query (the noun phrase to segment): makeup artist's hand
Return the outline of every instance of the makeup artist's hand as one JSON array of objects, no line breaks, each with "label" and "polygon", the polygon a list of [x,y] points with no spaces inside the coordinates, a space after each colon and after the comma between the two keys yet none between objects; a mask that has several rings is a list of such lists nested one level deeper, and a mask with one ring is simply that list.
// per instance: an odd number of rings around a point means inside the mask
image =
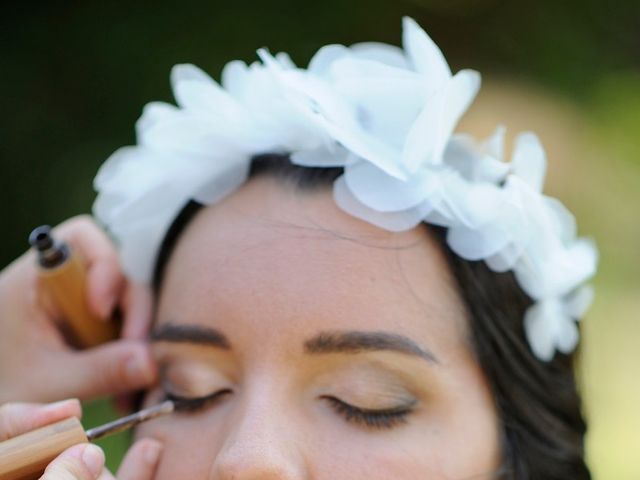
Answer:
[{"label": "makeup artist's hand", "polygon": [[74,350],[65,343],[56,325],[60,315],[53,306],[47,304],[37,294],[37,272],[35,252],[29,251],[0,272],[0,404],[10,401],[46,402],[61,398],[76,397],[84,400],[100,396],[118,394],[144,388],[155,382],[156,372],[148,347],[143,340],[149,327],[151,315],[151,293],[144,287],[128,283],[122,274],[115,249],[105,233],[87,215],[69,219],[54,229],[54,235],[72,245],[87,262],[88,300],[90,308],[102,318],[110,316],[115,306],[119,304],[124,314],[124,327],[121,339],[87,350]]},{"label": "makeup artist's hand", "polygon": [[[19,403],[0,405],[0,441],[8,439],[46,425],[74,416],[80,418],[82,413],[79,401],[75,400],[68,400],[47,405]],[[107,480],[115,478],[104,468],[105,457],[101,449],[94,445],[86,443],[73,446],[62,453],[49,464],[40,480]],[[152,480],[160,457],[162,446],[158,441],[151,439],[141,439],[132,446],[125,457],[118,471],[117,478],[121,480]]]}]

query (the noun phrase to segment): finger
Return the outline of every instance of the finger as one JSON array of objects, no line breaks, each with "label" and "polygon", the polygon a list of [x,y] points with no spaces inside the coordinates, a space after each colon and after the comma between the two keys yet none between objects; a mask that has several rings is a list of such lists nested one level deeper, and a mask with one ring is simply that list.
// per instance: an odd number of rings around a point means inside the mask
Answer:
[{"label": "finger", "polygon": [[97,314],[102,319],[110,319],[117,304],[121,296],[125,281],[118,259],[110,258],[97,258],[88,266],[87,277],[87,300],[93,313]]},{"label": "finger", "polygon": [[95,445],[89,444],[80,444],[72,447],[66,450],[49,464],[40,480],[96,480],[103,470],[105,458],[101,449]]},{"label": "finger", "polygon": [[149,287],[145,285],[130,282],[126,286],[123,298],[122,306],[125,313],[124,325],[122,333],[122,337],[127,339],[140,340],[145,339],[151,326],[152,314],[152,293]]},{"label": "finger", "polygon": [[125,340],[115,341],[89,350],[70,352],[61,366],[66,375],[59,377],[57,388],[61,391],[74,391],[80,399],[87,399],[99,396],[123,393],[145,388],[155,383],[157,376],[157,368],[153,359],[148,345],[142,342]]},{"label": "finger", "polygon": [[80,418],[82,414],[80,403],[77,399],[70,399],[50,404],[20,403],[10,403],[0,406],[0,441],[5,440],[66,418],[72,417],[76,417]]},{"label": "finger", "polygon": [[162,450],[162,444],[157,440],[146,438],[136,442],[127,453],[118,471],[117,476],[118,480],[153,480]]},{"label": "finger", "polygon": [[93,220],[89,215],[80,215],[72,218],[62,223],[54,229],[55,234],[66,240],[79,251],[88,267],[87,291],[89,305],[93,312],[102,318],[108,317],[111,313],[117,302],[124,280],[121,270],[116,249],[105,233]]},{"label": "finger", "polygon": [[97,480],[116,480],[114,476],[105,468],[106,469],[103,469]]}]

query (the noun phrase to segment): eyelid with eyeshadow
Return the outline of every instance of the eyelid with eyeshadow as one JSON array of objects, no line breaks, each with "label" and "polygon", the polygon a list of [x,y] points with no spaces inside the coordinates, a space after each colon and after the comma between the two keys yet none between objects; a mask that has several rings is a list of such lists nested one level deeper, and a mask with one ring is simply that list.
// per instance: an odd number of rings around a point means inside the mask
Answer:
[{"label": "eyelid with eyeshadow", "polygon": [[232,393],[231,388],[213,388],[211,392],[204,395],[187,395],[176,393],[176,386],[173,381],[169,381],[168,366],[161,366],[160,377],[161,389],[165,400],[170,400],[174,402],[177,411],[190,412],[194,412],[212,404],[223,396]]},{"label": "eyelid with eyeshadow", "polygon": [[[355,424],[357,426],[377,430],[390,429],[407,422],[407,417],[413,412],[416,402],[391,408],[383,409],[367,409],[358,407],[345,402],[335,397],[329,396],[320,397],[328,402],[334,411],[343,417],[349,423]],[[226,394],[232,393],[231,389],[223,389],[205,396],[190,398],[184,397],[165,391],[165,400],[170,400],[174,402],[176,411],[193,413],[212,405]]]},{"label": "eyelid with eyeshadow", "polygon": [[168,361],[160,361],[159,370],[160,381],[163,391],[170,392],[177,397],[190,399],[194,398],[207,397],[216,392],[227,389],[231,389],[232,385],[232,380],[224,373],[210,363],[192,359],[184,360]]},{"label": "eyelid with eyeshadow", "polygon": [[[395,387],[396,392],[387,392],[385,405],[373,406],[358,406],[367,403],[366,398],[371,398],[371,392],[359,401],[344,401],[345,396],[352,397],[354,384],[350,382],[350,388],[343,390],[343,395],[327,394],[316,397],[327,402],[331,408],[346,421],[358,427],[373,430],[390,429],[407,422],[407,417],[413,412],[418,401],[403,388]],[[233,393],[232,389],[222,385],[217,388],[213,385],[210,393],[203,395],[191,395],[183,393],[178,393],[181,385],[185,380],[187,385],[193,382],[194,378],[186,377],[177,381],[170,380],[170,365],[164,364],[161,368],[161,384],[165,400],[172,400],[176,406],[176,410],[189,413],[197,413],[206,407],[213,406],[225,395]],[[193,373],[193,365],[189,365],[189,374]],[[204,389],[197,389],[204,393],[208,391]],[[366,389],[357,389],[362,393]],[[361,371],[359,379],[363,380]],[[365,385],[371,386],[368,380]],[[190,391],[187,386],[186,391]],[[375,396],[380,397],[379,393]]]},{"label": "eyelid with eyeshadow", "polygon": [[[407,422],[407,417],[413,412],[415,404],[407,405],[402,405],[397,407],[381,410],[363,409],[347,403],[335,397],[327,396],[322,398],[328,401],[332,408],[348,422],[360,427],[364,427],[373,430],[387,430],[403,424]],[[187,398],[172,394],[171,392],[165,392],[165,400],[170,400],[174,403],[176,411],[194,413],[206,407],[211,405],[222,397],[227,394],[232,393],[231,389],[224,389],[202,397]]]}]

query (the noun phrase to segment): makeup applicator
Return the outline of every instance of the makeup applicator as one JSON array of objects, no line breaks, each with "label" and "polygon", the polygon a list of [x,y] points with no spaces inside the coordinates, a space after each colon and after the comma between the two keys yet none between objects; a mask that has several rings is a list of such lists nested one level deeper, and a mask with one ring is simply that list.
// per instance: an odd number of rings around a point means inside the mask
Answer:
[{"label": "makeup applicator", "polygon": [[85,266],[78,253],[73,250],[67,243],[57,240],[53,237],[49,226],[43,225],[33,230],[29,237],[29,243],[36,249],[39,274],[39,286],[43,294],[48,296],[61,312],[64,322],[61,327],[69,342],[79,348],[90,348],[117,338],[119,331],[119,323],[116,319],[102,320],[90,311],[86,293],[86,275]]},{"label": "makeup applicator", "polygon": [[47,465],[56,457],[65,450],[74,445],[91,441],[126,430],[149,420],[170,414],[175,411],[188,410],[193,407],[188,403],[174,400],[167,400],[159,404],[139,411],[135,413],[100,426],[85,430],[77,417],[68,418],[12,438],[0,443],[0,480],[36,480],[42,475]]}]

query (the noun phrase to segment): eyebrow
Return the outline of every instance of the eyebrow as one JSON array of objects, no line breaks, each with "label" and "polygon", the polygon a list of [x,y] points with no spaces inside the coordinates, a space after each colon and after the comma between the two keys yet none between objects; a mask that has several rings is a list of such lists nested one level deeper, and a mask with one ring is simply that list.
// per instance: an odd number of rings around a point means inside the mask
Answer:
[{"label": "eyebrow", "polygon": [[360,353],[370,351],[393,351],[420,357],[431,363],[440,364],[439,360],[430,350],[423,348],[407,337],[398,334],[381,331],[339,331],[337,332],[323,332],[305,342],[304,347],[306,353],[313,354],[344,353]]},{"label": "eyebrow", "polygon": [[150,340],[156,342],[162,341],[178,343],[186,343],[211,346],[226,350],[231,350],[231,345],[227,337],[220,331],[214,328],[197,325],[179,325],[168,323],[153,330],[150,335]]},{"label": "eyebrow", "polygon": [[[438,358],[429,350],[421,347],[408,337],[393,333],[381,331],[338,331],[334,332],[323,332],[304,342],[304,353],[315,355],[319,354],[342,353],[352,354],[373,351],[392,351],[421,357],[431,363],[440,364]],[[154,342],[165,341],[175,343],[185,343],[209,346],[231,351],[231,344],[226,336],[220,331],[215,328],[197,325],[179,325],[168,323],[153,330],[150,335],[150,340]]]}]

